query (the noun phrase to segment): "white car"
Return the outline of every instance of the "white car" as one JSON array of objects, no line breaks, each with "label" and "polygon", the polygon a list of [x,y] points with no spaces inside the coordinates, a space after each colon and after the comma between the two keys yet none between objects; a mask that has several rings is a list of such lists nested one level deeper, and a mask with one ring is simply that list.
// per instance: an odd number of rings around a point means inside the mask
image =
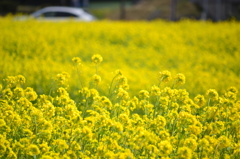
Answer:
[{"label": "white car", "polygon": [[69,7],[54,6],[52,7],[46,7],[35,12],[31,14],[32,17],[37,19],[44,20],[50,20],[57,21],[68,20],[72,19],[70,20],[88,21],[93,21],[97,19],[94,16],[82,9],[81,8]]}]

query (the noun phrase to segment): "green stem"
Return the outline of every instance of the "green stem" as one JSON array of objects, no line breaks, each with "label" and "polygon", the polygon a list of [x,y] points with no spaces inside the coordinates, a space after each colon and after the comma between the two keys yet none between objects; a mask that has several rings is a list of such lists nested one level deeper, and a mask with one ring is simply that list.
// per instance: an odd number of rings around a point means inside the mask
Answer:
[{"label": "green stem", "polygon": [[213,159],[215,159],[215,157],[217,149],[219,146],[221,142],[219,142],[215,149],[213,157]]},{"label": "green stem", "polygon": [[158,85],[159,89],[160,88],[162,81],[164,78],[163,76],[160,80],[160,81]]},{"label": "green stem", "polygon": [[81,79],[81,73],[78,67],[76,65],[77,71],[77,73],[80,84],[81,88],[83,88],[83,85]]},{"label": "green stem", "polygon": [[95,65],[96,73],[98,76],[98,64]]},{"label": "green stem", "polygon": [[109,97],[111,97],[111,91],[113,84],[114,80],[118,77],[118,74],[114,76],[111,82],[109,90]]},{"label": "green stem", "polygon": [[211,97],[210,99],[209,97],[208,102],[208,106],[210,106]]}]

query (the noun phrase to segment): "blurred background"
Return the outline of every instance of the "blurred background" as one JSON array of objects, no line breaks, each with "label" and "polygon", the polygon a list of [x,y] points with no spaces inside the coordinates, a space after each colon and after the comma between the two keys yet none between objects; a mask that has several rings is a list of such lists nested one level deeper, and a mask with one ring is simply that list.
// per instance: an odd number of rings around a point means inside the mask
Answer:
[{"label": "blurred background", "polygon": [[197,19],[217,21],[233,19],[240,20],[240,0],[0,0],[0,15],[4,16],[8,14],[29,14],[37,10],[47,6],[67,6],[78,7],[83,8],[91,13],[99,19],[122,20],[148,20],[163,19],[167,20],[176,21],[184,18]]}]

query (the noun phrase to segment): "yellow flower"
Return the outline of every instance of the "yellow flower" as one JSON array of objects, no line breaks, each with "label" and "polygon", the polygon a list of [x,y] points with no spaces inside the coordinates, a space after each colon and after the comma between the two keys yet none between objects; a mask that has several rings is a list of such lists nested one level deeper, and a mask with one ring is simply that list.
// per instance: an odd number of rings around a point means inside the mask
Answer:
[{"label": "yellow flower", "polygon": [[199,146],[206,148],[209,146],[209,141],[205,138],[201,139],[199,141]]},{"label": "yellow flower", "polygon": [[13,92],[15,98],[19,99],[20,98],[24,96],[24,90],[22,88],[18,87],[16,87]]},{"label": "yellow flower", "polygon": [[124,123],[127,123],[129,120],[129,118],[127,114],[125,113],[119,115],[119,119]]},{"label": "yellow flower", "polygon": [[96,64],[100,64],[103,60],[102,56],[98,54],[96,54],[92,56],[92,62]]},{"label": "yellow flower", "polygon": [[23,132],[26,137],[31,137],[33,134],[33,132],[29,129],[23,129]]},{"label": "yellow flower", "polygon": [[91,139],[93,134],[91,128],[87,127],[89,126],[84,126],[82,130],[82,133],[88,137],[90,139]]},{"label": "yellow flower", "polygon": [[161,72],[159,72],[159,78],[160,82],[169,82],[171,79],[171,73],[169,71],[165,70]]},{"label": "yellow flower", "polygon": [[17,85],[17,81],[15,76],[9,76],[5,79],[3,80],[6,81],[7,87],[8,88],[13,88]]},{"label": "yellow flower", "polygon": [[218,146],[217,144],[218,147],[217,148],[221,149],[224,148],[232,146],[231,145],[231,141],[229,140],[230,139],[225,136],[222,136],[218,138]]},{"label": "yellow flower", "polygon": [[30,101],[33,101],[37,99],[38,95],[37,94],[33,89],[34,88],[28,87],[25,89],[25,94],[26,98]]},{"label": "yellow flower", "polygon": [[123,131],[123,127],[121,123],[117,122],[116,123],[115,128],[116,128],[118,132],[122,132]]},{"label": "yellow flower", "polygon": [[194,99],[194,100],[196,103],[197,104],[201,107],[204,105],[205,105],[206,101],[203,95],[197,95]]},{"label": "yellow flower", "polygon": [[24,76],[20,75],[18,75],[16,76],[16,80],[18,84],[19,85],[24,84],[26,80]]},{"label": "yellow flower", "polygon": [[63,73],[57,74],[57,75],[55,79],[55,80],[59,86],[66,85],[69,79],[70,75],[66,72],[61,72]]},{"label": "yellow flower", "polygon": [[190,132],[189,133],[195,134],[193,135],[197,135],[201,133],[202,131],[202,125],[199,123],[198,127],[197,125],[189,125],[188,129],[186,129]]},{"label": "yellow flower", "polygon": [[229,90],[227,91],[233,92],[231,93],[237,94],[238,93],[238,89],[235,87],[231,87],[227,89]]},{"label": "yellow flower", "polygon": [[168,140],[170,136],[170,134],[166,131],[161,131],[159,134],[160,139],[163,140]]},{"label": "yellow flower", "polygon": [[105,157],[108,159],[115,159],[116,157],[116,156],[112,151],[108,151],[105,153]]},{"label": "yellow flower", "polygon": [[141,90],[139,93],[139,98],[142,99],[148,99],[149,97],[149,92],[145,90]]},{"label": "yellow flower", "polygon": [[158,149],[155,145],[149,144],[146,148],[149,152],[151,154],[157,154],[158,153]]},{"label": "yellow flower", "polygon": [[230,100],[233,101],[235,101],[237,98],[237,94],[231,91],[229,91],[225,93],[225,97]]},{"label": "yellow flower", "polygon": [[93,98],[99,96],[99,92],[95,89],[90,89],[89,92],[90,90],[90,94]]},{"label": "yellow flower", "polygon": [[115,74],[118,75],[122,75],[122,71],[118,69],[118,70],[115,71]]},{"label": "yellow flower", "polygon": [[64,150],[69,148],[69,147],[65,140],[61,139],[57,139],[55,140],[54,140],[52,144],[56,146],[58,148],[56,150],[61,152],[64,151]]},{"label": "yellow flower", "polygon": [[213,100],[218,100],[219,94],[218,96],[218,92],[214,89],[209,89],[206,94],[207,96]]},{"label": "yellow flower", "polygon": [[197,146],[197,141],[195,139],[191,138],[187,138],[184,142],[184,146],[185,146],[193,150],[193,151],[196,150]]},{"label": "yellow flower", "polygon": [[52,135],[52,131],[48,130],[41,130],[38,134],[38,138],[41,139],[46,140],[44,141],[49,141],[51,139]]},{"label": "yellow flower", "polygon": [[192,150],[190,148],[186,147],[180,147],[178,150],[178,158],[181,159],[191,159],[192,157]]},{"label": "yellow flower", "polygon": [[226,154],[225,153],[223,158],[226,159],[231,159],[230,155]]},{"label": "yellow flower", "polygon": [[101,82],[101,77],[99,75],[95,74],[94,76],[93,74],[92,80],[93,78],[93,82],[97,85]]},{"label": "yellow flower", "polygon": [[172,147],[172,146],[169,141],[165,140],[163,141],[162,141],[158,144],[159,150],[159,154],[161,157],[165,157],[171,154],[173,148]]},{"label": "yellow flower", "polygon": [[78,65],[81,64],[81,59],[79,57],[76,57],[72,58],[72,61],[76,64]]},{"label": "yellow flower", "polygon": [[107,97],[103,96],[101,99],[101,100],[103,107],[105,107],[110,110],[112,109],[112,103],[111,102]]},{"label": "yellow flower", "polygon": [[118,87],[124,87],[122,86],[127,85],[128,81],[126,77],[123,75],[119,75],[116,79]]},{"label": "yellow flower", "polygon": [[175,81],[177,85],[181,85],[185,84],[185,77],[182,73],[178,73],[175,78]]},{"label": "yellow flower", "polygon": [[45,159],[53,159],[53,157],[48,155],[44,155],[40,158]]},{"label": "yellow flower", "polygon": [[0,128],[6,126],[6,121],[5,123],[4,119],[0,119]]},{"label": "yellow flower", "polygon": [[168,105],[169,100],[168,96],[164,97],[160,97],[159,101],[161,105]]},{"label": "yellow flower", "polygon": [[20,144],[25,146],[26,147],[30,145],[30,140],[27,138],[21,138],[20,140]]},{"label": "yellow flower", "polygon": [[13,97],[13,93],[10,88],[6,88],[8,89],[4,89],[2,92],[2,94],[4,98],[9,100],[10,99]]},{"label": "yellow flower", "polygon": [[154,86],[151,87],[150,95],[153,96],[159,96],[160,94],[160,88],[154,85]]},{"label": "yellow flower", "polygon": [[70,159],[78,159],[78,158],[75,152],[77,151],[68,150],[66,156]]},{"label": "yellow flower", "polygon": [[8,152],[8,154],[6,158],[11,159],[17,159],[17,157],[16,153],[11,150]]},{"label": "yellow flower", "polygon": [[31,156],[37,155],[40,154],[40,151],[37,145],[31,144],[27,149],[27,153]]},{"label": "yellow flower", "polygon": [[163,116],[159,115],[156,117],[157,126],[163,128],[164,128],[166,124],[166,120]]},{"label": "yellow flower", "polygon": [[71,147],[73,151],[77,151],[81,150],[81,146],[77,143],[79,142],[74,141],[71,143]]},{"label": "yellow flower", "polygon": [[41,151],[42,154],[48,152],[50,149],[50,147],[49,147],[47,142],[45,142],[41,144],[40,143],[39,147]]},{"label": "yellow flower", "polygon": [[7,148],[6,147],[4,144],[5,143],[0,143],[0,157],[2,157],[5,153]]},{"label": "yellow flower", "polygon": [[118,98],[126,100],[129,98],[128,92],[123,89],[124,88],[120,88],[118,89],[117,98]]}]

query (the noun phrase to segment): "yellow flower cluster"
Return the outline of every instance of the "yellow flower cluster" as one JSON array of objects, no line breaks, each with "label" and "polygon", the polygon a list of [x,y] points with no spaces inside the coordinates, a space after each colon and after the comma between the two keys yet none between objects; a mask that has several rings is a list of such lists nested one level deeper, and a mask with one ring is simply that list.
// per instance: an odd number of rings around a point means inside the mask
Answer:
[{"label": "yellow flower cluster", "polygon": [[[128,91],[130,95],[137,94],[141,89],[149,90],[154,83],[157,86],[162,85],[167,83],[169,87],[179,88],[185,83],[184,87],[188,90],[192,98],[199,94],[204,94],[209,88],[213,88],[223,95],[225,89],[233,85],[240,89],[239,67],[240,55],[240,23],[236,21],[232,21],[216,23],[208,21],[204,22],[185,20],[172,23],[163,21],[141,22],[118,22],[100,21],[88,23],[68,22],[59,23],[41,22],[33,20],[19,21],[14,20],[10,17],[0,17],[0,28],[1,32],[0,41],[0,55],[1,59],[0,68],[0,78],[5,79],[9,76],[21,74],[27,79],[27,85],[35,88],[37,93],[48,94],[58,85],[68,89],[69,93],[75,98],[77,94],[78,89],[90,85],[94,86],[98,85],[98,90],[102,92],[108,88],[115,70],[121,68],[128,79],[127,83],[131,85]],[[120,80],[126,83],[125,79],[119,75]],[[98,75],[91,78],[94,74],[101,75],[101,80]],[[68,72],[69,76],[64,75],[63,72]],[[17,79],[8,78],[13,82]],[[56,73],[60,75],[55,79]],[[17,85],[22,85],[20,80]],[[68,81],[69,87],[65,85]],[[92,67],[95,67],[95,74]],[[104,92],[105,95],[110,92]],[[156,74],[159,70],[160,74]],[[115,84],[113,83],[112,90]]]},{"label": "yellow flower cluster", "polygon": [[[188,91],[177,87],[178,86],[185,83],[185,76],[180,73],[173,76],[174,83],[172,87],[164,86],[160,82],[166,83],[171,82],[172,74],[168,71],[162,71],[159,76],[160,84],[152,86],[150,90],[142,90],[132,98],[128,91],[128,81],[121,71],[117,70],[110,84],[106,95],[96,89],[100,86],[96,84],[94,88],[84,87],[80,89],[73,99],[65,86],[71,77],[65,72],[57,75],[55,79],[57,83],[50,94],[37,94],[33,88],[29,87],[24,88],[25,79],[22,75],[14,76],[10,76],[3,80],[3,85],[1,85],[0,98],[0,158],[41,158],[45,159],[52,158],[76,159],[85,158],[134,159],[157,158],[173,158],[177,159],[206,158],[229,158],[236,159],[240,157],[240,103],[237,99],[238,90],[234,87],[230,87],[222,95],[213,89],[209,89],[206,94],[198,95],[192,99],[189,95]],[[95,74],[93,79],[97,84],[101,81],[100,75]],[[79,63],[81,58],[74,58],[72,62]],[[100,54],[93,59],[101,57]]]}]

